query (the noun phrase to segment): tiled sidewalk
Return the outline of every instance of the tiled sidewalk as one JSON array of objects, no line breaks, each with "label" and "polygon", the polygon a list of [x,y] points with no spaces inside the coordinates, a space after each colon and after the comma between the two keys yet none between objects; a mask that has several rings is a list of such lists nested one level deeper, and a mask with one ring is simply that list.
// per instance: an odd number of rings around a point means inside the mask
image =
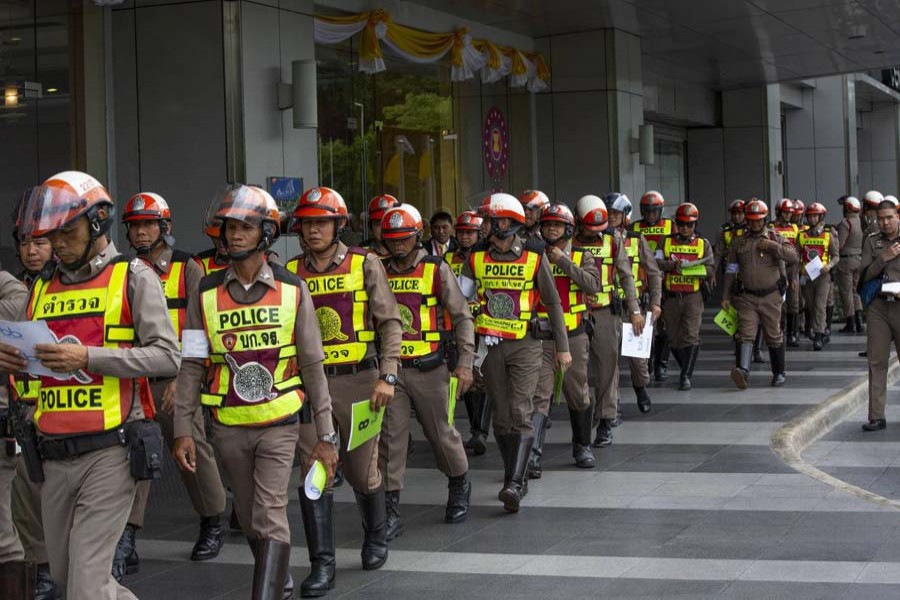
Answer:
[{"label": "tiled sidewalk", "polygon": [[[788,354],[788,385],[776,390],[769,387],[768,365],[756,365],[748,392],[734,390],[728,375],[734,353],[729,339],[706,325],[693,391],[678,393],[675,360],[670,380],[651,389],[653,412],[640,416],[635,406],[626,368],[622,371],[621,394],[626,417],[609,448],[595,450],[597,469],[583,472],[572,465],[566,410],[555,408],[553,428],[548,432],[543,480],[533,482],[520,514],[506,515],[496,498],[503,472],[495,447],[470,462],[473,490],[471,515],[465,523],[453,526],[442,523],[447,481],[436,469],[428,446],[418,429],[405,490],[400,496],[406,532],[391,544],[391,557],[383,570],[364,573],[359,565],[360,526],[351,490],[344,486],[337,494],[338,577],[336,589],[328,597],[403,598],[900,598],[900,512],[853,497],[787,468],[769,448],[769,436],[782,424],[865,375],[866,363],[856,355],[864,338],[837,334],[825,351],[813,353],[808,341]],[[170,471],[154,492],[146,530],[139,535],[142,570],[125,581],[141,599],[248,598],[253,560],[240,534],[232,532],[219,559],[206,564],[187,561],[197,522],[177,479]],[[900,410],[891,409],[880,443],[857,432],[861,421],[842,424],[805,455],[824,470],[890,497],[900,490]],[[297,582],[305,576],[307,562],[295,490],[289,508],[294,534],[293,574]],[[462,413],[458,425],[468,429]]]}]

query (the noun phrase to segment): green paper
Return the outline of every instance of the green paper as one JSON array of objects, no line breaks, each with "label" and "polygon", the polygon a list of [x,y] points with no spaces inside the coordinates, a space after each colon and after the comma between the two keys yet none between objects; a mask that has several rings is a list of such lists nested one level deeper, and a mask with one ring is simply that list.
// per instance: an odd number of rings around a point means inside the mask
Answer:
[{"label": "green paper", "polygon": [[457,394],[459,381],[457,376],[451,376],[449,380],[448,409],[448,424],[452,427],[454,424],[455,414],[455,410],[457,399]]},{"label": "green paper", "polygon": [[351,451],[357,448],[380,433],[382,427],[383,417],[385,412],[383,408],[376,411],[371,409],[369,400],[352,403],[352,420],[350,434],[348,442],[347,450]]},{"label": "green paper", "polygon": [[689,276],[704,277],[707,275],[706,266],[701,264],[697,264],[687,267],[682,267],[680,271],[681,275]]},{"label": "green paper", "polygon": [[312,500],[316,500],[320,498],[326,487],[327,481],[327,472],[323,464],[317,459],[308,471],[304,484],[304,492],[307,497]]},{"label": "green paper", "polygon": [[560,369],[557,369],[554,374],[554,381],[553,396],[554,400],[557,405],[562,402],[562,394],[564,378],[564,371]]},{"label": "green paper", "polygon": [[714,319],[714,323],[726,332],[729,336],[733,336],[736,333],[738,324],[738,316],[736,308],[731,305],[727,311],[723,309],[718,312]]}]

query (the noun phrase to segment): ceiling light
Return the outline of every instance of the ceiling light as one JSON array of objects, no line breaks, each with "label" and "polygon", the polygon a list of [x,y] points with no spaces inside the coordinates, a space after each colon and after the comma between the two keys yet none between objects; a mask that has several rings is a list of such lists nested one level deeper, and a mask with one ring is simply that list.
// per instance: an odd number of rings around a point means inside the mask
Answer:
[{"label": "ceiling light", "polygon": [[46,92],[49,93],[55,93],[59,91],[58,88],[52,87],[48,88],[47,88]]},{"label": "ceiling light", "polygon": [[18,92],[18,88],[14,86],[8,86],[4,88],[4,105],[7,107],[14,107],[18,105],[19,96]]}]

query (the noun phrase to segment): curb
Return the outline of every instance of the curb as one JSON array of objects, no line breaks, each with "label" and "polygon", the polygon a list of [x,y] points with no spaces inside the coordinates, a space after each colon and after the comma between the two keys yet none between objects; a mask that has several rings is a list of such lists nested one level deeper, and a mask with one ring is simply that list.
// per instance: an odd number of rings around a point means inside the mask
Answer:
[{"label": "curb", "polygon": [[[849,387],[831,396],[824,402],[810,409],[772,433],[770,444],[773,451],[789,466],[796,470],[842,491],[882,506],[900,509],[900,501],[892,500],[841,480],[815,467],[802,458],[802,453],[806,448],[831,430],[858,409],[868,403],[868,374],[858,379]],[[894,360],[888,370],[887,377],[888,387],[900,380],[900,361]]]}]

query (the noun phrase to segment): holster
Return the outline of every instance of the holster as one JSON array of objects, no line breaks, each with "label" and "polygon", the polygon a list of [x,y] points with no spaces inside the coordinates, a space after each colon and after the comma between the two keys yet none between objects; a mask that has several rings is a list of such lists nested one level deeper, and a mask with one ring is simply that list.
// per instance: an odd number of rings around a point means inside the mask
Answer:
[{"label": "holster", "polygon": [[129,450],[131,473],[136,481],[159,479],[161,475],[161,467],[164,448],[162,434],[159,424],[150,420],[141,420],[128,425],[126,431],[126,438]]},{"label": "holster", "polygon": [[554,339],[552,327],[548,319],[542,319],[538,318],[532,320],[530,329],[532,337],[539,340],[549,340]]},{"label": "holster", "polygon": [[430,371],[446,363],[443,352],[440,350],[427,355],[411,359],[402,359],[401,364],[404,368],[413,367],[423,372]]},{"label": "holster", "polygon": [[[29,411],[27,404],[17,401],[12,401],[13,408],[7,415],[10,427],[19,445],[29,480],[35,483],[44,483],[44,473],[41,454],[39,450],[37,433],[33,422],[27,419],[27,415]],[[13,447],[13,455],[16,448]]]},{"label": "holster", "polygon": [[612,314],[616,316],[620,316],[623,311],[623,305],[622,300],[617,293],[613,293],[611,301],[610,309]]},{"label": "holster", "polygon": [[311,402],[307,399],[302,405],[301,409],[298,414],[299,422],[301,424],[309,424],[313,423]]},{"label": "holster", "polygon": [[455,341],[452,337],[452,332],[442,332],[442,345],[448,368],[451,372],[455,370],[458,365],[459,354],[458,349]]},{"label": "holster", "polygon": [[711,296],[712,292],[710,285],[708,281],[704,279],[701,283],[700,288],[701,295],[704,302],[708,301]]}]

